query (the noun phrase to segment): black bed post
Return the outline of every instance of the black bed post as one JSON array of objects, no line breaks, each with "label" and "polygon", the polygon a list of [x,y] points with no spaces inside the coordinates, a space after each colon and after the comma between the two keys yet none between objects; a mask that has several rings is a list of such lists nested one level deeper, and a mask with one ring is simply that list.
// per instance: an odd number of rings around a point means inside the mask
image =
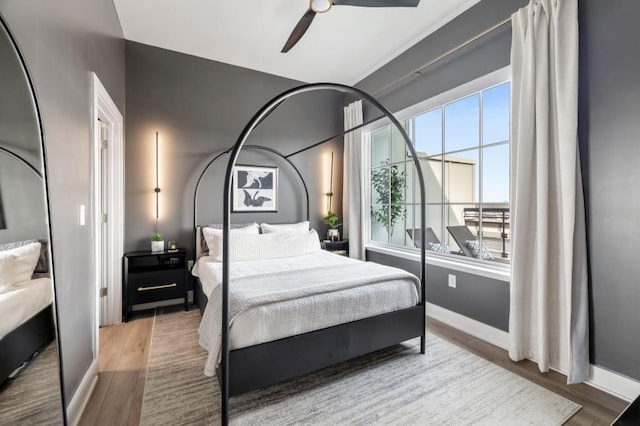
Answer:
[{"label": "black bed post", "polygon": [[[222,251],[223,255],[222,266],[222,332],[220,372],[221,390],[221,422],[223,426],[227,425],[229,421],[229,314],[228,308],[230,267],[229,248],[230,240],[231,184],[233,171],[240,151],[254,128],[281,104],[289,98],[302,93],[319,90],[332,90],[357,95],[365,99],[386,115],[403,137],[415,164],[420,188],[421,204],[421,235],[422,241],[426,241],[425,234],[425,190],[423,176],[419,159],[410,139],[405,130],[393,114],[367,93],[353,87],[331,83],[316,83],[301,86],[284,92],[272,99],[259,110],[246,125],[232,149],[225,174],[223,197],[223,244]],[[426,328],[426,260],[424,243],[421,249],[421,292],[422,320],[421,353],[425,354]],[[307,214],[309,217],[309,199],[306,185],[302,179],[307,195]],[[293,166],[297,173],[301,176],[299,172],[288,158],[279,154]]]}]

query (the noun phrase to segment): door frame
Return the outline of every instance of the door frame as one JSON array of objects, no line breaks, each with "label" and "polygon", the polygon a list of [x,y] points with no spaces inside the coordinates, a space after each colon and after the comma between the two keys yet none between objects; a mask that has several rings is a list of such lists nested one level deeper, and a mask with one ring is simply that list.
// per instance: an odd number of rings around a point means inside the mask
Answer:
[{"label": "door frame", "polygon": [[100,309],[101,303],[100,290],[102,250],[102,238],[101,234],[102,214],[100,210],[102,184],[101,161],[101,153],[102,145],[100,128],[97,124],[98,119],[106,123],[110,130],[110,138],[107,153],[107,161],[109,186],[108,202],[110,209],[107,223],[108,245],[107,250],[109,255],[107,264],[108,274],[110,278],[106,297],[108,307],[105,317],[107,325],[118,324],[122,322],[122,259],[124,252],[124,132],[123,117],[112,99],[96,74],[92,72],[91,77],[93,98],[92,107],[92,184],[93,262],[93,269],[96,316],[94,345],[95,355],[99,352],[98,343],[98,329],[100,325]]}]

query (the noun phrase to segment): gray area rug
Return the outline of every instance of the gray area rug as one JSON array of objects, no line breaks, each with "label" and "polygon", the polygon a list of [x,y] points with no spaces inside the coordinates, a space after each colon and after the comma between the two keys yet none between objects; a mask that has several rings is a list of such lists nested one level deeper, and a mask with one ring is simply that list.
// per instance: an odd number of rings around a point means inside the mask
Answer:
[{"label": "gray area rug", "polygon": [[[419,339],[414,340],[277,385],[230,398],[231,424],[262,425],[308,424],[313,425],[370,425],[374,424],[415,425],[561,425],[580,409],[580,405],[547,390],[433,335],[428,335],[426,356],[419,354]],[[200,319],[199,311],[194,311],[157,315],[155,320],[141,418],[141,425],[200,425],[219,424],[219,389],[217,380],[203,375],[206,352],[197,345],[197,330]]]},{"label": "gray area rug", "polygon": [[54,341],[41,353],[36,356],[16,377],[3,384],[0,390],[0,425],[62,425],[62,405],[60,393],[57,349]]}]

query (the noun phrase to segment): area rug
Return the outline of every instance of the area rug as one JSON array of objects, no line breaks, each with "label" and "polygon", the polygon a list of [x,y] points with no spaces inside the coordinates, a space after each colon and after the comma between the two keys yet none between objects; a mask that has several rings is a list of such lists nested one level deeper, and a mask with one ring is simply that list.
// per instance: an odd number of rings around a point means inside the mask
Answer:
[{"label": "area rug", "polygon": [[57,347],[55,342],[49,344],[45,350],[39,354],[21,371],[17,375],[0,386],[0,425],[62,425],[62,404],[60,392]]},{"label": "area rug", "polygon": [[[312,374],[230,399],[230,423],[242,425],[370,425],[374,424],[387,425],[561,425],[580,409],[579,405],[520,377],[433,335],[428,336],[425,356],[419,353],[419,339],[324,369]],[[217,380],[203,375],[206,353],[197,345],[197,330],[200,319],[199,311],[158,315],[155,320],[141,418],[141,425],[198,425],[219,424],[219,389]]]}]

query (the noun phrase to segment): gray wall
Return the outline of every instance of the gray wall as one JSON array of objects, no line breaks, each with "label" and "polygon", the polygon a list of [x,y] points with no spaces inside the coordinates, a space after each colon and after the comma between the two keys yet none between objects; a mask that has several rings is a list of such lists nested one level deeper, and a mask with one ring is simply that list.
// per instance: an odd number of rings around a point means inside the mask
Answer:
[{"label": "gray wall", "polygon": [[[509,298],[509,283],[499,280],[479,276],[433,265],[427,265],[427,302],[431,303],[494,327],[504,331],[508,331]],[[402,268],[419,276],[420,270],[420,262],[367,250],[367,260],[383,264]],[[456,289],[448,286],[448,274],[456,275]]]},{"label": "gray wall", "polygon": [[[2,29],[0,36],[0,131],[0,147],[8,150],[26,161],[37,170],[43,172],[40,137],[31,92],[18,57],[9,38]],[[0,150],[0,212],[3,216],[6,228],[2,230],[2,221],[0,221],[0,242],[9,242],[36,238],[47,239],[47,232],[44,190],[43,181],[26,164]]]},{"label": "gray wall", "polygon": [[[391,111],[395,112],[496,70],[509,65],[511,39],[510,22],[421,72],[420,77],[411,77],[390,89],[377,95],[378,100]],[[390,62],[358,83],[355,86],[372,94],[382,87],[416,69],[506,18],[518,8],[526,4],[527,0],[483,0],[452,21],[412,47]],[[367,118],[374,118],[378,114],[366,108]]]},{"label": "gray wall", "polygon": [[580,99],[579,134],[586,198],[590,257],[591,293],[592,363],[640,380],[640,340],[637,333],[640,328],[640,271],[637,240],[640,235],[640,169],[637,164],[640,157],[640,57],[637,43],[640,38],[640,30],[637,19],[640,15],[640,2],[633,0],[618,0],[607,2],[595,0],[581,0],[579,4],[580,38]]},{"label": "gray wall", "polygon": [[[261,106],[284,90],[300,85],[300,82],[133,42],[126,41],[127,114],[126,139],[126,175],[125,250],[148,249],[155,218],[154,177],[154,144],[156,131],[160,132],[160,231],[165,234],[165,241],[174,240],[191,250],[192,245],[193,195],[197,178],[209,160],[235,143],[245,125]],[[247,142],[272,147],[285,154],[337,134],[342,128],[342,95],[335,92],[316,92],[291,99],[260,124]],[[322,174],[326,170],[322,158],[335,150],[334,183],[334,204],[340,212],[342,166],[341,162],[342,138],[290,159],[301,171],[309,187],[312,226],[325,228],[321,221],[326,209]],[[254,215],[239,212],[231,219],[236,222],[257,221],[294,221],[303,219],[301,192],[290,168],[263,154],[243,154],[237,164],[279,165],[281,187],[278,214],[265,213]],[[228,156],[216,161],[203,181],[199,203],[199,224],[221,222],[223,173]]]},{"label": "gray wall", "polygon": [[95,71],[124,115],[124,40],[112,0],[71,0],[52,2],[29,0],[0,0],[0,11],[16,37],[33,78],[43,120],[48,171],[54,265],[59,310],[64,373],[64,385],[68,403],[93,359],[93,346],[95,303],[91,296],[93,283],[91,265],[91,222],[84,227],[79,227],[79,205],[86,204],[88,221],[92,216],[90,209],[90,139],[90,108],[91,96],[89,71]]},{"label": "gray wall", "polygon": [[[640,3],[634,0],[616,0],[608,2],[597,0],[579,0],[580,48],[579,134],[588,223],[590,260],[591,360],[594,364],[636,379],[640,379],[640,341],[636,337],[640,322],[640,287],[638,283],[637,238],[640,233],[640,195],[640,170],[636,164],[640,154],[638,139],[640,132],[640,58],[637,47],[640,31],[636,21],[640,13]],[[510,38],[509,24],[495,33],[452,56],[424,72],[422,77],[413,78],[380,97],[385,105],[396,111],[454,87],[459,84],[509,64]],[[484,0],[468,11],[358,84],[360,88],[373,91],[496,23],[528,2],[521,0]],[[488,324],[506,324],[508,317],[508,285],[483,278],[464,277],[473,282],[451,291],[446,289],[446,275],[450,272],[429,266],[428,297],[434,303]],[[410,269],[405,260],[393,260],[380,255],[368,253],[378,260],[395,263]]]}]

